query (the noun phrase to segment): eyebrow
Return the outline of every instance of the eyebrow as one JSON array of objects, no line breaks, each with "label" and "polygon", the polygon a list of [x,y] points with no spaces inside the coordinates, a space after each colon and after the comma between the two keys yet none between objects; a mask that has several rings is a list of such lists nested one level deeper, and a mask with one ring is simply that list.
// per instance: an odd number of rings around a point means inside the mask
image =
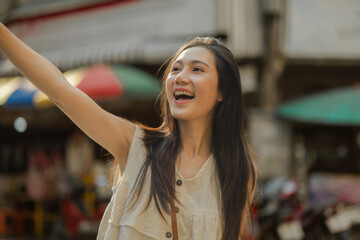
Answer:
[{"label": "eyebrow", "polygon": [[[209,66],[209,65],[203,61],[199,60],[195,60],[191,61],[192,64],[196,64],[199,63],[207,66],[208,68]],[[183,64],[183,61],[182,60],[178,60],[173,63],[174,64],[178,63]]]}]

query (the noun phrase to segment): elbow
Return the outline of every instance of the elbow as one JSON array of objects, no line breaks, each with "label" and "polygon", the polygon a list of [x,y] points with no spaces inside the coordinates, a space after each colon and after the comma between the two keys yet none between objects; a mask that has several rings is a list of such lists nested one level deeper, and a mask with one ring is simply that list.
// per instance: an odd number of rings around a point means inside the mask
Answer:
[{"label": "elbow", "polygon": [[56,90],[52,91],[52,94],[47,95],[50,100],[56,105],[60,107],[64,105],[62,104],[67,101],[66,100],[68,95],[67,93],[70,91],[71,91],[72,86],[70,85],[68,86],[62,86],[57,88]]},{"label": "elbow", "polygon": [[51,96],[47,95],[47,96],[50,100],[52,102],[56,105],[59,106],[61,106],[61,100],[53,96]]}]

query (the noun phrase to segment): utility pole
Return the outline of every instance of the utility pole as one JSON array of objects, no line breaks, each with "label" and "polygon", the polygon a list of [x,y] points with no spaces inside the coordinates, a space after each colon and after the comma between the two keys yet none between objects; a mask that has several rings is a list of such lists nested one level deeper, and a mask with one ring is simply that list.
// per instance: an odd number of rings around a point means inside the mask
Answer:
[{"label": "utility pole", "polygon": [[273,110],[279,101],[279,96],[278,81],[282,75],[285,63],[285,59],[282,50],[284,39],[284,23],[286,0],[263,0],[264,37],[264,44],[265,48],[263,63],[262,76],[260,88],[260,106],[265,110]]}]

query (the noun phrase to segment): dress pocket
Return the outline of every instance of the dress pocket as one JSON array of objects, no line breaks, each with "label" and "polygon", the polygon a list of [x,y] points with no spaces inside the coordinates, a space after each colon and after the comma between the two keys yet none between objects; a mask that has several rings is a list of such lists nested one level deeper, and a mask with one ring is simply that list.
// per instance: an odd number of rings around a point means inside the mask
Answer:
[{"label": "dress pocket", "polygon": [[[129,202],[124,206],[123,213],[120,219],[109,219],[111,227],[118,227],[119,231],[120,239],[137,239],[135,238],[130,238],[129,234],[140,236],[143,237],[139,239],[161,239],[168,240],[169,232],[171,233],[171,220],[169,215],[163,212],[164,220],[159,212],[156,207],[153,200],[146,209],[148,198],[148,192],[143,192],[143,196],[139,198],[135,205]],[[125,234],[127,238],[122,238]]]},{"label": "dress pocket", "polygon": [[194,240],[215,240],[219,239],[219,219],[217,214],[209,212],[195,212],[191,213],[185,213],[183,216],[181,213],[178,219],[179,231],[179,236],[183,237],[180,239]]}]

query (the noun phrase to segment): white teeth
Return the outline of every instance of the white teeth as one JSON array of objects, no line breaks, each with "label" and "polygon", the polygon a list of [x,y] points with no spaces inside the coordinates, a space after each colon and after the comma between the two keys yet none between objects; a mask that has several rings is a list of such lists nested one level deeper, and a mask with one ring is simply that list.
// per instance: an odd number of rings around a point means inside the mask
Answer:
[{"label": "white teeth", "polygon": [[177,91],[173,94],[176,96],[183,95],[191,96],[192,97],[195,95],[193,93],[186,91]]}]

